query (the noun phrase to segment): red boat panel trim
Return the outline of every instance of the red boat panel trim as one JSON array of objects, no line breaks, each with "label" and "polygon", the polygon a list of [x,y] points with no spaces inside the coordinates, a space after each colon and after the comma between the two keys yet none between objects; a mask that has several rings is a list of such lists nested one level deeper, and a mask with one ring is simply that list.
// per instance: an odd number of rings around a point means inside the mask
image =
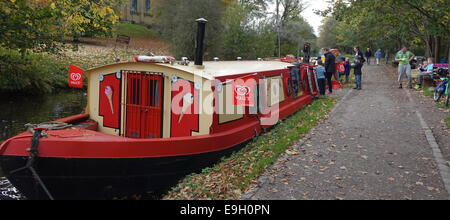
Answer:
[{"label": "red boat panel trim", "polygon": [[100,81],[99,92],[99,116],[103,116],[103,126],[116,129],[120,129],[120,122],[121,108],[120,103],[122,90],[122,86],[121,79],[116,78],[116,73],[110,73],[112,74],[103,75],[103,80]]}]

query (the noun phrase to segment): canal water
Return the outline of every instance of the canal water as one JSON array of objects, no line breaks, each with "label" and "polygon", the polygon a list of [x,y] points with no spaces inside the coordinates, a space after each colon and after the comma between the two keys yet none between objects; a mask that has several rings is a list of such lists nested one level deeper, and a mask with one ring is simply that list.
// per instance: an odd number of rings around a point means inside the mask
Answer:
[{"label": "canal water", "polygon": [[[72,115],[81,113],[86,105],[86,93],[81,90],[72,90],[68,91],[64,91],[53,94],[37,95],[0,95],[0,142],[1,142],[26,130],[25,129],[24,125],[28,123],[37,124],[43,122],[47,122]],[[11,199],[24,199],[17,190],[9,182],[3,175],[0,168],[0,200]]]}]

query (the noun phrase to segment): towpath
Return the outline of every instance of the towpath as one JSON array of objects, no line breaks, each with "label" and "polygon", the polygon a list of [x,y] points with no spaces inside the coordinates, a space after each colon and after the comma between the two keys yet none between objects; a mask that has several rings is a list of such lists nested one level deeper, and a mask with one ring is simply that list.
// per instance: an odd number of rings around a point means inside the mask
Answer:
[{"label": "towpath", "polygon": [[372,66],[364,66],[362,90],[342,90],[336,94],[342,98],[324,122],[312,130],[293,150],[279,158],[277,162],[260,177],[258,186],[244,195],[242,199],[266,199],[283,200],[322,199],[326,200],[345,199],[449,199],[450,185],[449,164],[450,152],[449,131],[440,121],[450,115],[448,110],[439,110],[431,101],[421,97],[418,92],[408,89],[397,89],[394,71],[386,66]]}]

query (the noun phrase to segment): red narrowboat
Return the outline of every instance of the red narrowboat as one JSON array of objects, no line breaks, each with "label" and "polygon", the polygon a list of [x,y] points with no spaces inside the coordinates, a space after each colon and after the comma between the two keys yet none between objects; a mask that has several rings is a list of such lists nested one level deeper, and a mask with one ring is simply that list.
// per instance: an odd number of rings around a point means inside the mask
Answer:
[{"label": "red narrowboat", "polygon": [[196,55],[196,63],[192,64],[185,60],[178,63],[171,59],[161,59],[161,62],[136,62],[116,63],[88,70],[84,73],[88,80],[87,105],[84,113],[56,121],[72,125],[58,130],[44,130],[35,127],[34,134],[28,131],[7,140],[0,145],[0,166],[4,174],[16,188],[29,199],[71,199],[104,198],[106,193],[130,194],[171,187],[184,176],[213,164],[222,157],[238,149],[265,130],[311,102],[318,93],[316,80],[311,66],[275,61],[213,61],[203,62],[201,51]]}]

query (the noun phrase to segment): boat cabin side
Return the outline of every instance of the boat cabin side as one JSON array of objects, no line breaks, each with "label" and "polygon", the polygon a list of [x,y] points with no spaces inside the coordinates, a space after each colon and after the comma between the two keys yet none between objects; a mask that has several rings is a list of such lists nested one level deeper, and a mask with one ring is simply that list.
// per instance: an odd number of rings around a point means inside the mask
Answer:
[{"label": "boat cabin side", "polygon": [[[87,112],[92,120],[98,123],[98,131],[104,133],[131,138],[139,138],[146,139],[184,137],[213,134],[227,131],[231,129],[251,123],[261,123],[261,118],[272,112],[290,104],[300,97],[318,93],[312,71],[286,64],[285,67],[275,69],[227,75],[201,75],[203,71],[188,67],[147,63],[133,62],[113,64],[93,69],[87,72],[88,82],[88,103]],[[256,81],[252,86],[252,105],[240,105],[235,103],[236,87],[235,80],[251,78]]]},{"label": "boat cabin side", "polygon": [[[205,114],[189,114],[193,112],[198,112],[200,100],[204,103],[212,101],[205,98],[212,92],[208,87],[200,89],[197,85],[207,85],[209,81],[191,73],[157,64],[131,62],[110,65],[93,69],[87,72],[88,80],[88,93],[87,112],[92,120],[98,122],[98,131],[103,133],[132,138],[163,138],[189,136],[209,134],[209,129],[213,118]],[[180,108],[172,108],[172,100],[177,101]]]}]

